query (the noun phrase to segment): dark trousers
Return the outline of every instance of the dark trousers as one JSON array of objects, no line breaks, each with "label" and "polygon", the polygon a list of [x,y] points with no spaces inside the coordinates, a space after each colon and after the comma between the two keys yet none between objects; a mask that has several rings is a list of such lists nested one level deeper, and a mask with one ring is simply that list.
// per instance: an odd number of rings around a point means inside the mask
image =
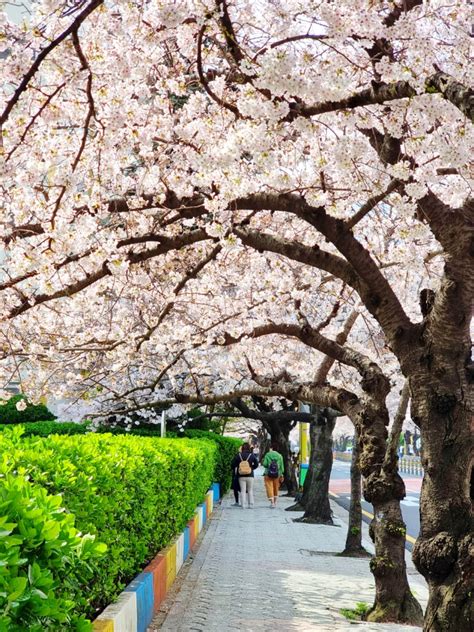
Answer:
[{"label": "dark trousers", "polygon": [[232,487],[234,495],[235,501],[237,504],[239,501],[239,493],[240,489],[238,477],[234,475],[232,478]]}]

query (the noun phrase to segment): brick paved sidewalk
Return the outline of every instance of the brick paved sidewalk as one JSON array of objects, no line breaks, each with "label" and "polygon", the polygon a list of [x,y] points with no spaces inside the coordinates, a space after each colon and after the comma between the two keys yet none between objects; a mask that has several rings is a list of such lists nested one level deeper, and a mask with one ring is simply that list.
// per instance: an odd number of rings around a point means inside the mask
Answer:
[{"label": "brick paved sidewalk", "polygon": [[[235,631],[256,632],[320,632],[334,630],[354,630],[354,624],[346,620],[339,612],[341,608],[353,608],[357,602],[373,603],[374,583],[368,567],[368,560],[336,557],[335,553],[343,551],[347,528],[340,518],[348,514],[335,506],[337,527],[294,523],[292,519],[302,514],[283,511],[293,500],[280,497],[278,509],[270,509],[264,493],[262,476],[257,476],[255,483],[255,509],[245,509],[232,506],[233,498],[228,495],[213,515],[195,556],[177,590],[165,605],[169,612],[162,623],[163,615],[150,625],[149,632],[231,632]],[[366,631],[420,631],[418,627],[383,624],[358,623],[358,629]],[[413,583],[414,592],[424,606],[426,590],[422,584]]]}]

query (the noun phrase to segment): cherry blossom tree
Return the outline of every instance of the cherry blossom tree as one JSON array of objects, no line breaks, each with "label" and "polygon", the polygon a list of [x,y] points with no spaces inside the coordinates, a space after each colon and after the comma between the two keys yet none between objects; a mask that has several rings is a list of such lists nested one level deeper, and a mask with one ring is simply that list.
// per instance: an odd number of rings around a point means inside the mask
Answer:
[{"label": "cherry blossom tree", "polygon": [[[470,328],[473,290],[473,214],[471,168],[473,103],[469,4],[462,2],[321,2],[180,1],[164,6],[137,0],[126,3],[83,1],[73,4],[47,0],[36,4],[28,26],[15,25],[2,18],[1,39],[8,53],[2,68],[2,237],[5,249],[4,275],[1,282],[5,370],[20,376],[28,361],[39,358],[46,369],[30,381],[53,383],[87,380],[86,396],[102,396],[105,388],[127,397],[153,393],[143,387],[153,372],[156,385],[182,362],[193,380],[212,359],[213,373],[226,363],[202,348],[207,333],[213,343],[224,316],[206,308],[199,339],[181,304],[181,328],[176,332],[177,297],[199,284],[195,292],[205,304],[213,285],[226,288],[220,304],[228,307],[232,290],[225,277],[247,290],[245,305],[236,306],[231,336],[240,337],[260,326],[247,315],[270,303],[273,291],[300,301],[320,288],[325,276],[341,281],[361,298],[365,318],[378,328],[410,385],[412,418],[421,431],[425,474],[421,499],[421,532],[413,555],[431,590],[425,625],[426,630],[471,630],[473,514],[469,485],[473,464],[472,412],[473,404]],[[353,397],[323,386],[293,386],[285,386],[285,395],[349,411],[386,434],[386,408],[362,409]],[[366,375],[363,387],[377,389],[384,400],[389,386],[375,367],[343,347],[335,356]],[[368,494],[383,505],[401,490],[374,476]],[[361,464],[377,456],[377,448],[362,439]],[[294,327],[298,317],[284,321],[277,303],[272,321]],[[291,288],[295,265],[306,282]]]}]

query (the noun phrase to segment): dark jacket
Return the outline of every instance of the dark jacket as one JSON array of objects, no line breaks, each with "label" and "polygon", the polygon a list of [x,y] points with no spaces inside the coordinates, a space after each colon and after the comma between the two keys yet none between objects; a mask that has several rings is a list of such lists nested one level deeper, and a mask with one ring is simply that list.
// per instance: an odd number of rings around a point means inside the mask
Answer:
[{"label": "dark jacket", "polygon": [[244,476],[254,477],[254,470],[258,468],[259,465],[257,457],[251,452],[243,452],[237,454],[234,458],[231,464],[233,475],[237,477],[241,476],[238,472],[238,468],[241,460],[248,460],[250,466],[252,470],[250,474]]}]

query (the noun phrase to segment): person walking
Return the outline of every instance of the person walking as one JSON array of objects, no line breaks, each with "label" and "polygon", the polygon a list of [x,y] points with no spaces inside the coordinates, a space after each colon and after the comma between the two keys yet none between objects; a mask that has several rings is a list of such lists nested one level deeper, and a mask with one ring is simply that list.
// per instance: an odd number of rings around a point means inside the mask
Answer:
[{"label": "person walking", "polygon": [[[233,492],[235,501],[233,506],[240,506],[239,497],[240,489],[238,473],[238,467],[233,465],[232,466],[232,479],[231,488]],[[240,453],[241,448],[238,452]],[[234,459],[232,463],[236,460]]]},{"label": "person walking", "polygon": [[240,504],[243,509],[246,505],[247,494],[248,492],[248,504],[249,508],[253,508],[254,504],[254,496],[253,492],[254,478],[254,470],[258,468],[258,460],[253,453],[249,443],[243,443],[241,450],[234,458],[231,465],[232,468],[237,470],[240,492]]},{"label": "person walking", "polygon": [[274,442],[272,442],[270,451],[265,456],[262,463],[264,467],[264,482],[267,496],[270,501],[271,508],[275,508],[277,502],[280,485],[284,479],[284,464],[282,455],[277,450],[278,445]]}]

